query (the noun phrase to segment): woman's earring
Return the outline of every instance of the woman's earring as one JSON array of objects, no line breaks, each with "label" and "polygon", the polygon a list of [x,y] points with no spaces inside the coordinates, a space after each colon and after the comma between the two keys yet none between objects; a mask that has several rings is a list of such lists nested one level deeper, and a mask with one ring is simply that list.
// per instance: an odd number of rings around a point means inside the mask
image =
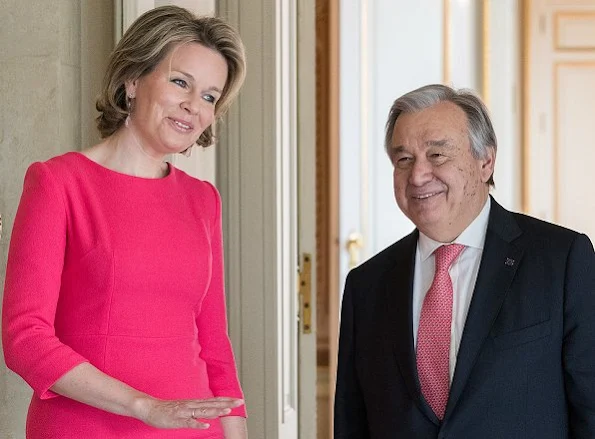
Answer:
[{"label": "woman's earring", "polygon": [[192,145],[183,151],[179,153],[183,155],[186,157],[190,157],[192,153],[192,150],[194,145]]},{"label": "woman's earring", "polygon": [[130,122],[130,116],[132,105],[132,99],[134,99],[134,97],[132,94],[128,94],[126,97],[126,105],[128,113],[128,114],[125,120],[125,126],[128,127]]}]

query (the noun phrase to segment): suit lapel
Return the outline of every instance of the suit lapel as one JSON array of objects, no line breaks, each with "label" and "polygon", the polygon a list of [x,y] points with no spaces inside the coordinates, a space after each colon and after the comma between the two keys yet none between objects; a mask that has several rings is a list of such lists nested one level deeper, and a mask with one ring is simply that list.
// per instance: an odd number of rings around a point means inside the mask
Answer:
[{"label": "suit lapel", "polygon": [[465,325],[457,358],[456,366],[445,415],[446,421],[455,408],[469,377],[478,354],[496,318],[508,291],[524,252],[524,248],[512,243],[521,233],[512,214],[504,209],[492,199],[487,233],[480,267]]},{"label": "suit lapel", "polygon": [[394,334],[394,350],[397,364],[411,398],[422,412],[435,424],[439,422],[432,410],[421,395],[416,365],[416,357],[413,344],[412,321],[412,306],[413,284],[416,250],[418,238],[418,232],[416,231],[404,239],[398,251],[394,268],[388,272],[384,287],[386,296],[387,312],[386,316],[387,334]]}]

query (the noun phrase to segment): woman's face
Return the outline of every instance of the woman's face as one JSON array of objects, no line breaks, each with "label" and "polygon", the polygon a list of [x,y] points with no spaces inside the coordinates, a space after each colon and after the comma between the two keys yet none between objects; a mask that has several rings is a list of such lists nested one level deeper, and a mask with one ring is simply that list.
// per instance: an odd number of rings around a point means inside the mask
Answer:
[{"label": "woman's face", "polygon": [[213,123],[215,116],[215,105],[220,97],[227,80],[227,63],[221,54],[198,43],[188,43],[174,47],[152,72],[134,81],[126,82],[127,95],[134,97],[133,106],[130,121],[135,133],[144,148],[149,149],[160,155],[180,152],[193,145],[206,128]]}]

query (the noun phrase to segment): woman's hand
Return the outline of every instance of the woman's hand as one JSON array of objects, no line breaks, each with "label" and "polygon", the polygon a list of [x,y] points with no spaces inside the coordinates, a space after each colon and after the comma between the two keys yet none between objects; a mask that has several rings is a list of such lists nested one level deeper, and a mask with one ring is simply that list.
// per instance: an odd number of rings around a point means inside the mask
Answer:
[{"label": "woman's hand", "polygon": [[210,425],[203,420],[212,419],[229,414],[232,408],[240,406],[245,402],[241,399],[226,397],[216,397],[208,399],[182,400],[163,400],[155,398],[137,390],[118,380],[102,372],[89,363],[82,363],[73,368],[56,381],[51,390],[59,394],[103,410],[113,413],[136,418],[153,427],[165,429],[183,428],[206,429]]},{"label": "woman's hand", "polygon": [[200,429],[205,429],[209,427],[208,419],[212,419],[229,414],[232,408],[242,405],[244,400],[226,397],[216,397],[208,399],[198,400],[162,400],[149,397],[140,397],[136,404],[135,410],[138,418],[148,425],[158,428],[165,429],[185,428]]}]

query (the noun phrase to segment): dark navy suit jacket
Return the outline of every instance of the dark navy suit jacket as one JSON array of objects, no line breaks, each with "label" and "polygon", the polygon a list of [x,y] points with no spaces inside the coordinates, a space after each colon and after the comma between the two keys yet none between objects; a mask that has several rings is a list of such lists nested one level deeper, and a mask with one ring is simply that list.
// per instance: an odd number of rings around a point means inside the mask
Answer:
[{"label": "dark navy suit jacket", "polygon": [[412,329],[412,293],[415,253],[419,233],[415,231],[350,272],[347,278],[342,307],[335,407],[335,439],[538,439],[595,438],[595,256],[591,242],[585,235],[529,217],[507,211],[492,199],[488,228],[481,263],[460,346],[444,420],[439,421],[421,395],[416,366]]}]

